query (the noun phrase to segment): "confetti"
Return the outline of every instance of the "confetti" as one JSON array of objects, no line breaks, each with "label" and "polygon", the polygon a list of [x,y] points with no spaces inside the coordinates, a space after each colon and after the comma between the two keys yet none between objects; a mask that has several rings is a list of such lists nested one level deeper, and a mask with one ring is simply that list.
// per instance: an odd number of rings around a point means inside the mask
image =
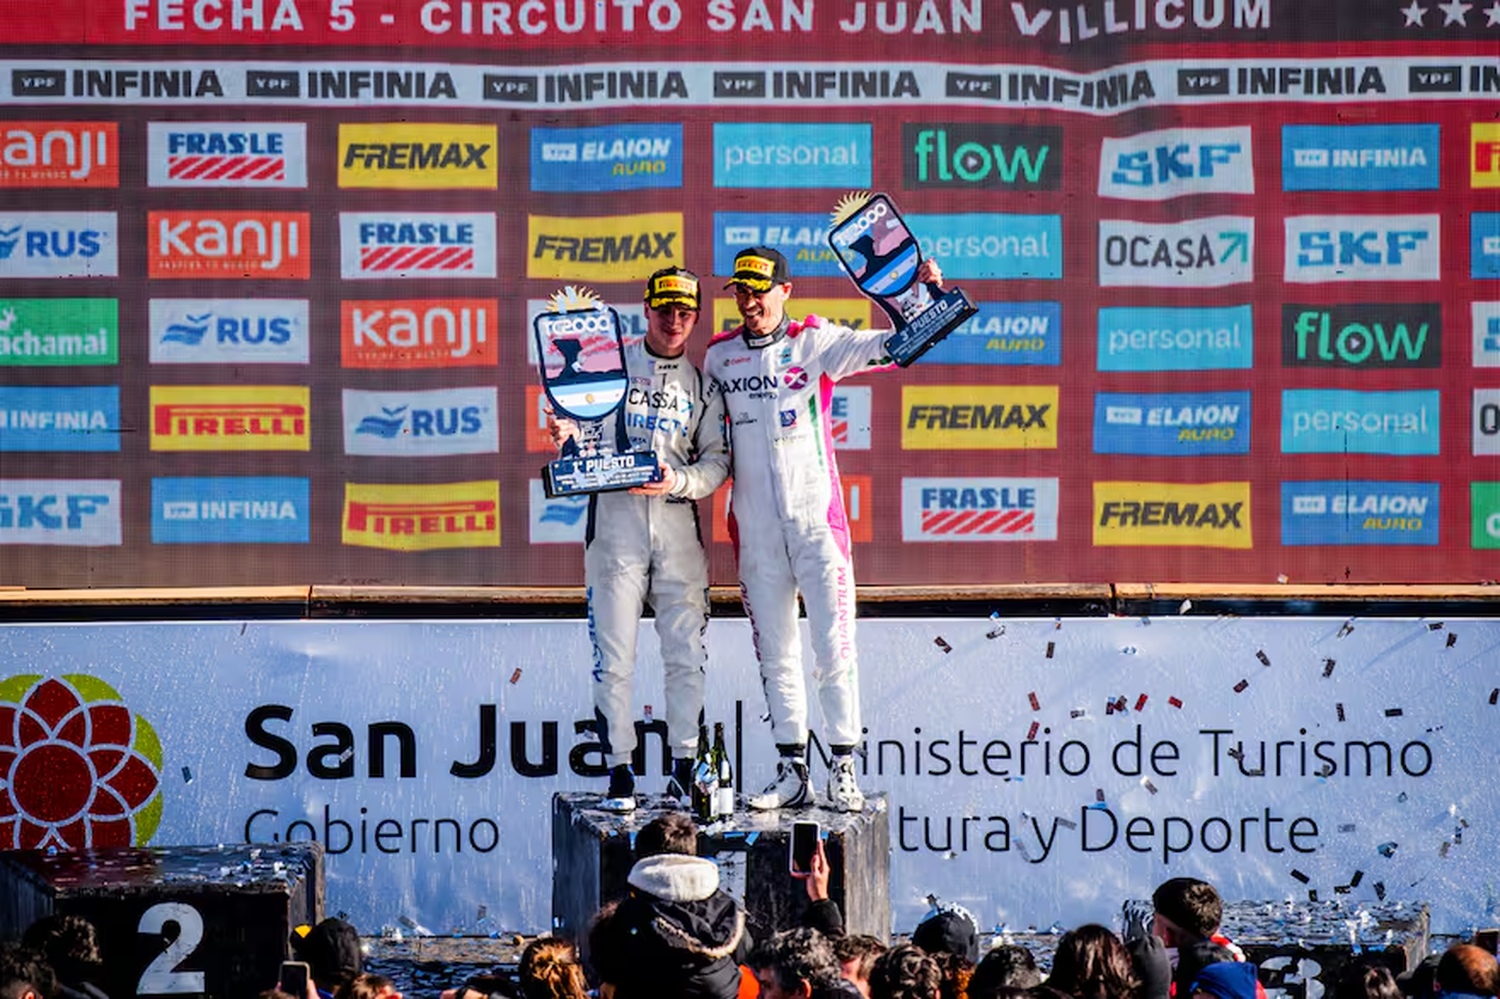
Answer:
[{"label": "confetti", "polygon": [[1106,717],[1115,714],[1115,703],[1112,701],[1106,701]]},{"label": "confetti", "polygon": [[243,636],[245,633],[249,622],[243,622],[240,630],[239,635]]},{"label": "confetti", "polygon": [[1243,750],[1239,747],[1235,747],[1226,751],[1226,753],[1229,757],[1237,760],[1243,762]]},{"label": "confetti", "polygon": [[1258,650],[1255,657],[1265,666],[1270,666],[1271,664],[1268,655],[1262,650]]},{"label": "confetti", "polygon": [[986,633],[987,639],[996,639],[1002,636],[1006,633],[1006,628],[1004,624],[997,624]]},{"label": "confetti", "polygon": [[1017,839],[1016,843],[1017,847],[1023,859],[1030,862],[1031,858],[1025,841]]},{"label": "confetti", "polygon": [[1451,648],[1455,646],[1457,641],[1458,636],[1454,633],[1449,632],[1444,648]]},{"label": "confetti", "polygon": [[1168,703],[1175,708],[1181,709],[1183,706],[1183,701],[1173,695],[1168,698]]},{"label": "confetti", "polygon": [[1337,718],[1339,722],[1343,723],[1346,719],[1344,705],[1341,703],[1336,703],[1335,707],[1336,707]]},{"label": "confetti", "polygon": [[1242,692],[1250,686],[1248,679],[1243,679],[1235,685],[1233,689],[1236,694]]},{"label": "confetti", "polygon": [[1434,631],[1441,630],[1444,626],[1444,622],[1430,622],[1426,625],[1429,631]]},{"label": "confetti", "polygon": [[1489,705],[1495,705],[1500,702],[1500,688],[1494,688],[1489,697]]},{"label": "confetti", "polygon": [[487,905],[481,904],[477,907],[476,921],[482,921],[486,919],[488,915]]},{"label": "confetti", "polygon": [[1325,658],[1323,661],[1323,677],[1326,678],[1330,677],[1336,665],[1336,661],[1332,658]]},{"label": "confetti", "polygon": [[1310,883],[1310,879],[1309,876],[1297,869],[1293,869],[1288,873],[1295,879],[1304,884]]},{"label": "confetti", "polygon": [[1084,709],[1070,709],[1070,718],[1074,719],[1085,716],[1086,712]]},{"label": "confetti", "polygon": [[1336,637],[1341,639],[1354,631],[1355,627],[1351,619],[1345,622],[1340,628],[1336,636]]},{"label": "confetti", "polygon": [[1289,577],[1284,574],[1278,574],[1276,578],[1277,583],[1284,585],[1289,582]]},{"label": "confetti", "polygon": [[940,635],[934,639],[934,644],[938,647],[945,653],[951,653],[952,648]]},{"label": "confetti", "polygon": [[1451,845],[1450,842],[1445,840],[1440,846],[1438,851],[1440,859],[1446,859]]},{"label": "confetti", "polygon": [[1356,831],[1356,823],[1345,823],[1338,826],[1338,832],[1343,833],[1351,833]]},{"label": "confetti", "polygon": [[1060,630],[1062,626],[1062,622],[1060,617],[1054,619],[1054,630]]},{"label": "confetti", "polygon": [[1150,627],[1152,623],[1150,616],[1144,616],[1140,618],[1140,622],[1143,627]]},{"label": "confetti", "polygon": [[653,707],[649,704],[645,704],[643,707],[643,717],[645,721],[650,722],[653,720]]},{"label": "confetti", "polygon": [[1318,891],[1314,889],[1313,890],[1309,890],[1308,895],[1309,902],[1316,903],[1319,901]]},{"label": "confetti", "polygon": [[1386,888],[1384,882],[1376,882],[1373,886],[1377,899],[1383,901],[1386,893]]},{"label": "confetti", "polygon": [[1348,885],[1339,885],[1334,888],[1336,894],[1350,894],[1352,888]]},{"label": "confetti", "polygon": [[1055,651],[1055,642],[1051,641],[1047,642],[1045,657],[1048,659],[1052,659]]},{"label": "confetti", "polygon": [[512,673],[509,681],[512,685],[517,684],[522,675],[522,669],[518,666]]},{"label": "confetti", "polygon": [[1362,870],[1355,870],[1352,875],[1349,881],[1349,885],[1352,887],[1356,887],[1361,883],[1364,873]]},{"label": "confetti", "polygon": [[1039,722],[1033,721],[1028,731],[1027,737],[1027,741],[1034,742],[1038,733],[1039,727]]},{"label": "confetti", "polygon": [[1114,703],[1115,710],[1122,713],[1127,711],[1125,695],[1119,695]]},{"label": "confetti", "polygon": [[1150,794],[1155,795],[1158,793],[1158,789],[1150,779],[1142,777],[1141,781],[1142,785]]},{"label": "confetti", "polygon": [[1404,791],[1399,793],[1396,799],[1397,803],[1405,803],[1408,799],[1408,794]]},{"label": "confetti", "polygon": [[353,758],[354,750],[352,746],[346,748],[339,754],[338,759],[340,763],[347,762]]},{"label": "confetti", "polygon": [[1077,824],[1071,820],[1059,817],[1056,821],[1058,825],[1070,830],[1074,830],[1077,828]]},{"label": "confetti", "polygon": [[1378,845],[1376,849],[1381,856],[1387,858],[1391,858],[1399,847],[1397,842],[1392,841]]},{"label": "confetti", "polygon": [[1120,649],[1120,654],[1133,655],[1137,654],[1138,650],[1135,646],[1125,646]]},{"label": "confetti", "polygon": [[1101,803],[1105,802],[1106,798],[1104,790],[1101,788],[1096,788],[1096,801]]},{"label": "confetti", "polygon": [[1029,692],[1028,697],[1031,709],[1034,711],[1040,710],[1039,700],[1035,692]]},{"label": "confetti", "polygon": [[1179,606],[1178,611],[1179,614],[1185,614],[1192,609],[1192,601],[1189,599],[1184,599]]},{"label": "confetti", "polygon": [[1386,717],[1402,717],[1404,712],[1402,708],[1389,708],[1384,711]]},{"label": "confetti", "polygon": [[1134,710],[1138,712],[1142,711],[1148,700],[1148,695],[1142,692],[1139,696],[1135,704]]},{"label": "confetti", "polygon": [[182,776],[185,783],[191,783],[193,779],[193,776],[189,767],[184,765],[181,769]]}]

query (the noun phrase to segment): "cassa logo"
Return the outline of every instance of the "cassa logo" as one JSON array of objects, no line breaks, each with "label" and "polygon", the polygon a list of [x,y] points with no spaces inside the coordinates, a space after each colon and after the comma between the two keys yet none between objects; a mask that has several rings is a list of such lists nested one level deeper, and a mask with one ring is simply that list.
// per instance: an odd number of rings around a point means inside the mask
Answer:
[{"label": "cassa logo", "polygon": [[1471,547],[1477,550],[1487,550],[1500,549],[1500,482],[1472,482],[1470,488],[1471,510]]},{"label": "cassa logo", "polygon": [[[841,475],[839,479],[851,543],[870,543],[873,539],[873,480],[871,476],[855,475]],[[732,494],[732,483],[727,483],[714,493],[712,517],[712,541],[728,543],[732,541],[728,529],[727,514]]]},{"label": "cassa logo", "polygon": [[113,385],[84,387],[0,387],[0,451],[66,451],[111,452],[120,450],[120,421],[119,388]]},{"label": "cassa logo", "polygon": [[813,124],[777,123],[715,123],[713,129],[714,155],[714,186],[724,188],[798,188],[825,187],[867,189],[871,186],[872,128],[869,124],[846,124],[824,122]]},{"label": "cassa logo", "polygon": [[342,366],[348,368],[405,369],[495,365],[497,358],[498,301],[493,299],[399,300],[395,301],[345,301],[341,303],[341,340]]},{"label": "cassa logo", "polygon": [[1473,418],[1472,451],[1475,456],[1500,454],[1500,389],[1474,389],[1472,403]]},{"label": "cassa logo", "polygon": [[1282,169],[1284,191],[1347,191],[1436,190],[1439,186],[1439,126],[1434,124],[1384,124],[1376,125],[1326,126],[1285,125],[1282,129]]},{"label": "cassa logo", "polygon": [[1229,392],[1150,394],[1098,393],[1095,398],[1094,451],[1100,454],[1178,455],[1220,455],[1249,453],[1251,428],[1251,397],[1248,391]]},{"label": "cassa logo", "polygon": [[17,121],[0,125],[0,188],[118,188],[118,124],[111,122]]},{"label": "cassa logo", "polygon": [[1293,283],[1317,283],[1339,281],[1411,281],[1438,280],[1440,275],[1439,215],[1412,215],[1408,216],[1295,216],[1285,219],[1285,281]]},{"label": "cassa logo", "polygon": [[309,214],[292,212],[152,212],[148,213],[149,251],[148,277],[157,278],[308,279],[310,275]]},{"label": "cassa logo", "polygon": [[984,214],[961,214],[957,215],[919,215],[906,218],[926,254],[941,260],[945,275],[955,279],[1061,279],[1063,254],[1061,220],[1057,215]]},{"label": "cassa logo", "polygon": [[1439,455],[1439,391],[1368,392],[1314,389],[1282,391],[1282,454],[1303,453],[1425,455]]},{"label": "cassa logo", "polygon": [[149,308],[152,363],[308,364],[309,358],[309,305],[306,299],[152,299]]},{"label": "cassa logo", "polygon": [[1104,287],[1140,286],[1145,287],[1220,287],[1249,282],[1253,279],[1254,219],[1250,217],[1218,216],[1172,224],[1103,220],[1099,221],[1099,282]]},{"label": "cassa logo", "polygon": [[577,128],[532,128],[530,134],[530,166],[531,190],[542,192],[610,191],[649,188],[676,188],[682,185],[682,126],[678,124],[632,124]]},{"label": "cassa logo", "polygon": [[428,123],[371,124],[342,122],[339,127],[339,150],[338,187],[345,188],[420,189],[495,189],[497,185],[497,130],[496,126]]},{"label": "cassa logo", "polygon": [[1282,544],[1292,546],[1343,545],[1437,545],[1439,541],[1439,483],[1350,481],[1282,482]]},{"label": "cassa logo", "polygon": [[1048,449],[1057,447],[1058,386],[902,386],[903,417],[902,449]]},{"label": "cassa logo", "polygon": [[1473,356],[1473,367],[1500,367],[1500,302],[1477,302],[1471,302],[1471,313]]},{"label": "cassa logo", "polygon": [[154,386],[150,388],[151,424],[150,448],[154,451],[257,451],[264,450],[309,451],[309,388],[297,386]]},{"label": "cassa logo", "polygon": [[342,543],[347,545],[411,551],[457,548],[499,547],[500,543],[500,509],[498,480],[420,485],[381,485],[346,483],[342,519]]},{"label": "cassa logo", "polygon": [[919,363],[932,364],[1046,365],[1059,365],[1061,361],[1061,310],[1059,302],[1032,302],[1000,303],[984,302],[977,305],[978,312],[921,357]]},{"label": "cassa logo", "polygon": [[1500,188],[1500,124],[1490,123],[1472,123],[1471,128],[1471,156],[1470,173],[1471,187],[1477,189]]},{"label": "cassa logo", "polygon": [[0,544],[83,546],[117,546],[122,544],[120,503],[121,485],[120,480],[0,480]]},{"label": "cassa logo", "polygon": [[529,504],[529,539],[531,544],[583,544],[585,537],[589,496],[567,496],[548,499],[540,479],[531,479],[528,484]]},{"label": "cassa logo", "polygon": [[1111,481],[1094,482],[1094,546],[1208,547],[1213,548],[1248,549],[1252,547],[1249,482],[1222,482],[1195,484]]},{"label": "cassa logo", "polygon": [[1287,304],[1282,307],[1282,364],[1288,367],[1396,368],[1435,368],[1441,366],[1441,307],[1439,303],[1392,303],[1326,306]]},{"label": "cassa logo", "polygon": [[1475,212],[1470,215],[1471,229],[1471,276],[1476,279],[1500,279],[1500,213],[1485,213]]},{"label": "cassa logo", "polygon": [[115,212],[15,212],[0,215],[0,278],[118,277],[117,218]]},{"label": "cassa logo", "polygon": [[1253,329],[1251,305],[1211,308],[1148,307],[1144,308],[1100,308],[1098,315],[1098,369],[1102,371],[1164,371],[1250,369],[1253,363]]},{"label": "cassa logo", "polygon": [[850,386],[835,384],[831,399],[829,411],[830,431],[835,448],[841,450],[868,450],[871,446],[872,392],[870,386]]},{"label": "cassa logo", "polygon": [[118,303],[116,299],[0,299],[0,366],[42,366],[113,365],[117,363],[119,342]]},{"label": "cassa logo", "polygon": [[613,217],[569,218],[528,216],[528,244],[530,248],[527,277],[601,281],[643,280],[656,270],[671,265],[681,266],[683,254],[682,241],[683,223],[681,213],[655,213]]},{"label": "cassa logo", "polygon": [[1098,196],[1140,201],[1161,201],[1193,194],[1254,194],[1251,130],[1250,126],[1225,128],[1160,130],[1121,138],[1104,138],[1101,147]]},{"label": "cassa logo", "polygon": [[902,480],[902,540],[906,542],[989,541],[1056,541],[1059,487],[1057,478],[907,478]]},{"label": "cassa logo", "polygon": [[493,278],[495,274],[495,215],[491,213],[340,213],[340,266],[343,279],[432,278]]},{"label": "cassa logo", "polygon": [[230,477],[222,478],[156,478],[151,481],[152,544],[199,543],[308,543],[310,539],[309,479],[300,478],[254,477]]},{"label": "cassa logo", "polygon": [[975,188],[991,190],[1057,190],[1060,186],[1062,167],[1062,129],[1055,126],[1013,126],[977,122],[934,125],[923,123],[903,123],[903,185],[908,190],[926,188]]},{"label": "cassa logo", "polygon": [[153,122],[148,124],[148,182],[151,187],[186,188],[299,189],[307,187],[306,125],[301,123],[179,122]]},{"label": "cassa logo", "polygon": [[733,274],[734,259],[739,250],[751,245],[769,246],[782,252],[792,264],[793,272],[798,278],[845,276],[837,255],[827,241],[828,216],[820,213],[760,213],[716,212],[714,216],[714,265],[716,274]]},{"label": "cassa logo", "polygon": [[497,390],[492,386],[421,391],[392,392],[345,389],[343,393],[344,443],[346,454],[414,456],[489,453],[498,452]]}]

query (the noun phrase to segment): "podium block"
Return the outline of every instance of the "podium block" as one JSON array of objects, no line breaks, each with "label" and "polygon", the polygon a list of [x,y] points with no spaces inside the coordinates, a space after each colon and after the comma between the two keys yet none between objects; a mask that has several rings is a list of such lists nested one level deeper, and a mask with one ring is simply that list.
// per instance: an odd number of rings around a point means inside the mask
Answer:
[{"label": "podium block", "polygon": [[1261,981],[1268,991],[1277,988],[1297,999],[1318,996],[1317,982],[1327,994],[1332,994],[1342,973],[1355,961],[1374,961],[1388,965],[1393,975],[1412,969],[1426,956],[1430,943],[1428,912],[1423,903],[1321,901],[1317,902],[1225,903],[1222,924],[1227,935],[1246,952],[1247,959],[1257,964]]},{"label": "podium block", "polygon": [[316,842],[259,846],[127,848],[49,854],[37,851],[0,852],[0,937],[17,939],[34,920],[50,914],[82,916],[95,926],[105,969],[97,984],[112,997],[161,994],[249,999],[275,984],[280,962],[289,958],[288,936],[295,925],[318,922],[323,908],[323,854]]},{"label": "podium block", "polygon": [[[768,812],[737,811],[731,820],[700,828],[698,855],[717,860],[721,869],[721,887],[744,903],[749,929],[757,940],[797,925],[808,904],[804,883],[788,874],[788,851],[792,822],[802,820],[818,821],[825,836],[824,847],[831,869],[830,896],[843,911],[848,932],[890,938],[889,870],[890,836],[884,795],[871,795],[864,812],[856,815],[816,807]],[[591,919],[602,904],[626,895],[627,878],[634,861],[634,834],[663,811],[681,810],[674,800],[663,796],[636,796],[641,806],[627,816],[599,810],[600,794],[557,794],[553,797],[553,931],[583,943]]]}]

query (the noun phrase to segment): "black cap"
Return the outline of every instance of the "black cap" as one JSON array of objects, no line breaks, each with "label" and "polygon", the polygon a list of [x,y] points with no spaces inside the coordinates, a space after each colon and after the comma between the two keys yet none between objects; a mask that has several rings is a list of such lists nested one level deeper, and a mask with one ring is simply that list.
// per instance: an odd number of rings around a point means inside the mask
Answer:
[{"label": "black cap", "polygon": [[941,907],[924,918],[913,932],[911,939],[913,944],[930,954],[949,953],[960,957],[972,964],[977,963],[979,955],[977,927],[968,912],[961,907],[949,905]]},{"label": "black cap", "polygon": [[784,255],[772,248],[765,246],[755,246],[740,251],[736,256],[733,276],[724,287],[741,284],[755,291],[764,292],[776,285],[791,281],[790,267]]},{"label": "black cap", "polygon": [[667,267],[654,272],[647,280],[644,298],[647,307],[653,309],[674,305],[680,305],[696,310],[700,308],[699,279],[691,271],[678,267]]},{"label": "black cap", "polygon": [[321,987],[327,989],[334,988],[360,974],[362,970],[362,954],[357,930],[349,923],[336,918],[327,918],[310,929],[302,925],[293,930],[289,940],[294,954],[309,965],[312,978]]}]

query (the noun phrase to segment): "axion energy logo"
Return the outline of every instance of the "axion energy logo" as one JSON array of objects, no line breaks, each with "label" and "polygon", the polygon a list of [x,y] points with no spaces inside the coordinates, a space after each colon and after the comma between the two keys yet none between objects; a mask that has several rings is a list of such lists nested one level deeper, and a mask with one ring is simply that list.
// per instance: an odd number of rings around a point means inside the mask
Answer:
[{"label": "axion energy logo", "polygon": [[150,386],[151,431],[150,448],[154,451],[310,451],[309,389],[304,386],[256,386],[220,385],[216,386]]},{"label": "axion energy logo", "polygon": [[0,834],[0,848],[71,851],[147,845],[160,824],[163,805],[161,786],[163,755],[160,741],[148,720],[132,711],[118,692],[101,680],[85,674],[69,674],[54,678],[27,674],[0,680]]},{"label": "axion energy logo", "polygon": [[1251,305],[1220,307],[1187,307],[1101,308],[1098,313],[1098,371],[1170,371],[1250,369],[1253,363],[1253,321]]},{"label": "axion energy logo", "polygon": [[498,452],[497,390],[493,386],[416,391],[381,391],[343,390],[344,445],[346,454],[414,457],[431,455],[490,454]]},{"label": "axion energy logo", "polygon": [[300,189],[307,188],[306,125],[302,123],[192,122],[148,122],[147,153],[147,174],[150,187],[185,188]]},{"label": "axion energy logo", "polygon": [[903,187],[908,190],[931,188],[1001,190],[1058,190],[1062,181],[1062,128],[1055,126],[1015,126],[979,122],[937,124],[905,122],[902,127],[902,153]]},{"label": "axion energy logo", "polygon": [[[788,258],[795,278],[826,277],[844,277],[845,273],[827,239],[829,225],[827,213],[763,213],[715,212],[714,217],[714,274],[733,274],[734,258],[740,250],[753,245],[764,245],[778,250]],[[944,260],[945,273],[952,274]]]},{"label": "axion energy logo", "polygon": [[917,237],[925,253],[942,261],[945,277],[953,279],[1061,279],[1063,272],[1063,251],[1060,215],[996,214],[914,215],[906,217],[912,231]]},{"label": "axion energy logo", "polygon": [[662,267],[684,264],[682,213],[651,213],[637,215],[571,218],[528,215],[528,277],[605,282],[639,281]]},{"label": "axion energy logo", "polygon": [[115,212],[0,212],[0,278],[29,278],[118,277],[118,247],[117,218]]},{"label": "axion energy logo", "polygon": [[1101,219],[1099,223],[1099,283],[1105,287],[1220,287],[1250,282],[1253,278],[1255,220],[1251,217],[1220,216],[1177,223],[1144,223]]},{"label": "axion energy logo", "polygon": [[152,299],[149,306],[150,358],[152,363],[266,364],[309,364],[309,305],[307,299]]},{"label": "axion energy logo", "polygon": [[342,518],[342,543],[348,545],[403,551],[421,551],[458,548],[491,548],[500,546],[500,504],[498,480],[489,480],[421,485],[387,485],[346,483]]},{"label": "axion energy logo", "polygon": [[496,273],[495,213],[340,213],[340,268],[343,279],[442,278],[494,278]]},{"label": "axion energy logo", "polygon": [[942,364],[1033,365],[1055,366],[1061,364],[1061,307],[1059,302],[980,302],[975,314],[922,356],[919,364]]},{"label": "axion energy logo", "polygon": [[61,451],[111,452],[120,450],[120,420],[119,387],[111,385],[75,387],[0,387],[0,452],[13,451],[37,452]]},{"label": "axion energy logo", "polygon": [[818,187],[867,189],[871,186],[872,128],[869,124],[818,123],[715,123],[713,127],[715,188],[811,188]]},{"label": "axion energy logo", "polygon": [[406,123],[340,123],[338,145],[338,187],[343,188],[412,189],[496,189],[498,174],[497,127],[489,125]]},{"label": "axion energy logo", "polygon": [[529,515],[529,540],[531,544],[582,544],[585,540],[587,515],[590,499],[584,495],[547,498],[541,479],[530,479],[528,483]]},{"label": "axion energy logo", "polygon": [[113,365],[118,362],[119,333],[118,299],[28,299],[0,298],[0,366],[46,366]]},{"label": "axion energy logo", "polygon": [[1120,138],[1105,138],[1101,145],[1098,196],[1140,201],[1161,201],[1193,194],[1254,194],[1251,130],[1250,126],[1224,128],[1159,130]]},{"label": "axion energy logo", "polygon": [[1500,482],[1472,482],[1470,486],[1471,526],[1471,548],[1487,550],[1500,549]]},{"label": "axion energy logo", "polygon": [[1285,125],[1282,129],[1282,178],[1285,191],[1369,191],[1436,190],[1440,187],[1439,173],[1440,127],[1435,124],[1379,124],[1371,125],[1325,126]]},{"label": "axion energy logo", "polygon": [[1474,367],[1500,367],[1500,302],[1477,302],[1471,302],[1471,318]]},{"label": "axion energy logo", "polygon": [[1440,275],[1440,219],[1438,215],[1410,215],[1406,216],[1292,216],[1285,219],[1284,280],[1290,283],[1318,283],[1348,281],[1436,281]]},{"label": "axion energy logo", "polygon": [[106,547],[122,545],[120,494],[120,480],[11,480],[0,480],[0,544]]},{"label": "axion energy logo", "polygon": [[682,126],[678,124],[626,124],[577,128],[533,127],[530,132],[530,190],[541,192],[615,191],[650,188],[678,188],[682,186]]},{"label": "axion energy logo", "polygon": [[902,541],[907,542],[988,542],[1057,540],[1059,484],[1056,478],[906,478],[902,480]]},{"label": "axion energy logo", "polygon": [[1440,303],[1386,303],[1325,306],[1285,304],[1282,309],[1282,364],[1287,367],[1330,367],[1363,369],[1408,368],[1436,368],[1441,366],[1442,321]]},{"label": "axion energy logo", "polygon": [[404,369],[491,366],[497,364],[498,300],[491,299],[345,301],[341,303],[341,346],[343,368]]},{"label": "axion energy logo", "polygon": [[1251,425],[1251,394],[1247,391],[1143,394],[1099,393],[1095,396],[1094,453],[1173,456],[1249,454]]},{"label": "axion energy logo", "polygon": [[310,272],[309,214],[296,212],[156,211],[148,213],[148,276],[152,278],[203,279],[285,279],[308,280]]},{"label": "axion energy logo", "polygon": [[1440,403],[1438,390],[1372,392],[1326,389],[1289,389],[1282,392],[1282,453],[1425,455],[1438,455],[1440,443],[1439,425]]},{"label": "axion energy logo", "polygon": [[[854,543],[868,543],[873,541],[873,477],[861,475],[841,475],[839,480],[847,519],[850,540]],[[712,541],[727,543],[732,541],[728,528],[727,515],[732,495],[732,482],[728,482],[713,495],[712,523]]]},{"label": "axion energy logo", "polygon": [[1488,189],[1500,187],[1500,123],[1472,123],[1470,141],[1470,184],[1473,189]]},{"label": "axion energy logo", "polygon": [[1015,449],[1051,449],[1057,447],[1058,386],[915,386],[909,385],[902,388],[902,448],[908,450]]},{"label": "axion energy logo", "polygon": [[1471,235],[1471,276],[1476,279],[1500,279],[1500,213],[1485,213],[1475,212],[1470,215]]},{"label": "axion energy logo", "polygon": [[1472,403],[1472,453],[1476,456],[1500,455],[1500,389],[1474,389]]},{"label": "axion energy logo", "polygon": [[1093,509],[1093,544],[1098,547],[1128,546],[1248,549],[1252,547],[1250,482],[1217,482],[1197,484],[1114,481],[1094,482]]},{"label": "axion energy logo", "polygon": [[115,188],[119,186],[118,167],[119,154],[118,125],[113,122],[13,121],[0,124],[0,188]]},{"label": "axion energy logo", "polygon": [[1333,481],[1282,482],[1281,487],[1281,522],[1282,544],[1289,546],[1352,545],[1437,545],[1439,541],[1439,483],[1433,482]]},{"label": "axion energy logo", "polygon": [[228,477],[220,478],[153,478],[151,490],[152,544],[243,543],[276,543],[307,544],[310,539],[310,488],[309,479],[274,477]]}]

